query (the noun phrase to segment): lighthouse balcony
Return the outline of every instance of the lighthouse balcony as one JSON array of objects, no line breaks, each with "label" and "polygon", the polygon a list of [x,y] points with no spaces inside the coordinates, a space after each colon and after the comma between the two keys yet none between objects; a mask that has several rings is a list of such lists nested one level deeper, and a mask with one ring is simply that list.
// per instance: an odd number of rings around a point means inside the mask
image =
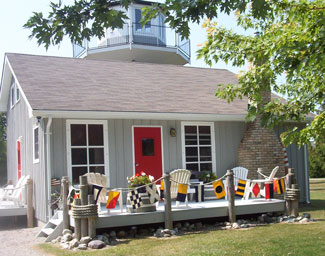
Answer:
[{"label": "lighthouse balcony", "polygon": [[131,24],[124,24],[122,29],[107,30],[103,39],[95,38],[91,38],[91,40],[84,40],[82,44],[83,45],[73,44],[73,57],[78,58],[103,59],[114,60],[147,62],[154,63],[183,65],[190,62],[190,40],[183,39],[172,29],[165,26],[160,26],[151,24],[143,26],[139,23],[133,23]]}]

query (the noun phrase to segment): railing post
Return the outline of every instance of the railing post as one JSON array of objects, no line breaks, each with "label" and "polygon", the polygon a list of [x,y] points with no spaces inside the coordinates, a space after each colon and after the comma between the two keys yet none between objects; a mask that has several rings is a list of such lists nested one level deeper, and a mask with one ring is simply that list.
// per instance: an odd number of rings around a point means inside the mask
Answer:
[{"label": "railing post", "polygon": [[[80,218],[76,218],[74,219],[75,223],[75,235],[78,240],[78,242],[81,238],[81,220]],[[75,198],[73,204],[77,206],[81,205],[81,199],[79,198]]]},{"label": "railing post", "polygon": [[69,183],[68,178],[67,176],[63,176],[61,182],[61,188],[63,207],[63,229],[69,229],[70,226],[69,221],[69,213],[68,200],[67,195],[68,197],[68,189]]},{"label": "railing post", "polygon": [[171,202],[170,183],[170,175],[169,173],[165,173],[164,178],[164,197],[165,215],[165,228],[168,229],[173,229],[172,216],[171,206]]},{"label": "railing post", "polygon": [[235,206],[234,202],[235,200],[234,181],[234,175],[232,170],[227,170],[227,176],[226,174],[227,183],[226,181],[228,192],[228,208],[229,222],[233,223],[236,222]]},{"label": "railing post", "polygon": [[[87,205],[88,203],[88,185],[87,176],[80,176],[79,178],[80,186],[79,184],[80,192],[81,205]],[[81,236],[83,237],[88,236],[88,219],[86,218],[82,218],[81,221]]]},{"label": "railing post", "polygon": [[33,200],[33,183],[32,179],[27,179],[27,224],[28,228],[33,228],[34,226],[34,217]]},{"label": "railing post", "polygon": [[299,216],[299,196],[300,192],[297,184],[295,184],[296,182],[293,168],[289,168],[288,170],[287,183],[288,185],[284,197],[286,201],[286,211],[287,215],[297,217]]},{"label": "railing post", "polygon": [[[96,218],[92,216],[88,217],[88,235],[92,238],[94,238],[96,235]],[[89,205],[93,205],[95,204],[94,195],[88,195],[88,203]]]}]

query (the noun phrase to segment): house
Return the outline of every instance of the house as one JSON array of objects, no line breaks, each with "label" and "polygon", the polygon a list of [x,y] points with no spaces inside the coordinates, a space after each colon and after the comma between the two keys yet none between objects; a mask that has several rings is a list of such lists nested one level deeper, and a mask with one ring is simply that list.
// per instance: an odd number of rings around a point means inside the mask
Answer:
[{"label": "house", "polygon": [[[211,69],[187,67],[182,66],[190,61],[189,41],[176,40],[173,44],[168,43],[168,38],[177,38],[175,31],[171,37],[162,23],[164,16],[159,16],[144,28],[137,26],[140,8],[145,2],[139,2],[130,6],[128,11],[131,18],[126,27],[119,30],[107,31],[105,40],[99,40],[94,48],[88,43],[83,46],[74,46],[74,58],[54,57],[7,53],[5,57],[0,96],[0,111],[7,113],[7,136],[8,178],[16,182],[20,175],[30,174],[34,182],[34,193],[35,215],[39,221],[45,222],[50,218],[51,179],[68,176],[72,183],[78,183],[78,176],[90,172],[105,173],[109,187],[127,187],[127,178],[143,170],[158,179],[166,171],[176,168],[185,168],[197,172],[210,171],[222,176],[227,170],[239,164],[238,155],[246,156],[238,151],[246,141],[245,134],[252,126],[245,123],[248,103],[247,99],[236,100],[230,104],[216,98],[214,94],[217,84],[238,82],[236,75],[224,69]],[[308,201],[308,172],[307,151],[293,145],[287,148],[290,166],[294,167],[301,190],[301,201]],[[277,137],[284,128],[278,127],[273,135],[257,136],[255,145],[272,145],[272,149],[255,149],[256,153],[263,151],[266,158],[270,160],[264,167],[266,173],[272,170],[267,166],[284,165],[282,149]],[[249,163],[265,158],[250,155]],[[260,141],[264,138],[269,138],[270,144]],[[267,129],[262,129],[264,134],[273,134]]]}]

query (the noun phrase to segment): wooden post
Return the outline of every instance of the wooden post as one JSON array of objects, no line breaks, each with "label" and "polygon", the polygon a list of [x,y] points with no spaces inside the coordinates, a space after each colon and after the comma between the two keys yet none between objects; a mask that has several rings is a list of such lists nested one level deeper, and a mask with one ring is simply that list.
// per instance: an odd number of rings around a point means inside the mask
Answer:
[{"label": "wooden post", "polygon": [[[293,200],[291,202],[291,211],[290,215],[296,217],[300,216],[299,215],[299,200],[298,196]],[[298,189],[298,185],[297,184],[293,184],[292,183],[291,188],[295,190]]]},{"label": "wooden post", "polygon": [[[291,187],[293,183],[294,175],[293,169],[291,168],[288,169],[288,174],[287,178],[288,188],[292,188]],[[291,215],[292,207],[292,201],[290,200],[286,200],[286,213],[289,217]]]},{"label": "wooden post", "polygon": [[[91,216],[93,217],[88,217],[88,235],[92,238],[94,238],[96,235],[96,217],[95,217]],[[93,205],[95,204],[94,195],[88,195],[88,204],[93,204]]]},{"label": "wooden post", "polygon": [[164,176],[164,197],[165,215],[165,228],[168,229],[173,229],[172,217],[171,202],[170,183],[170,174],[168,173],[167,172]]},{"label": "wooden post", "polygon": [[34,217],[33,200],[33,183],[32,179],[27,179],[27,224],[28,228],[33,228],[34,226]]},{"label": "wooden post", "polygon": [[232,170],[227,170],[227,183],[226,181],[228,192],[228,208],[229,222],[232,223],[236,222],[235,207],[234,203],[235,199],[234,182],[234,175]]},{"label": "wooden post", "polygon": [[[78,240],[78,242],[81,238],[81,220],[80,218],[76,218],[74,219],[75,223],[75,235]],[[81,205],[81,199],[79,198],[75,198],[74,201],[74,205]]]},{"label": "wooden post", "polygon": [[[80,193],[81,205],[87,205],[88,203],[88,185],[87,176],[81,176],[79,177],[80,183],[79,187],[80,189]],[[87,218],[83,218],[82,220],[81,218],[81,236],[83,237],[88,236],[88,220]]]},{"label": "wooden post", "polygon": [[68,197],[69,181],[67,176],[63,176],[65,177],[62,177],[61,184],[62,200],[63,204],[63,229],[68,229],[70,228],[69,215]]}]

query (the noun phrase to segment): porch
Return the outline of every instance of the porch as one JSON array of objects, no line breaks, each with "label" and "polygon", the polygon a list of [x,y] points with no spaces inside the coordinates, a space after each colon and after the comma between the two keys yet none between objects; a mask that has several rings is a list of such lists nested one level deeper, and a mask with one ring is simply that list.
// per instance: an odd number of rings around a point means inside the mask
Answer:
[{"label": "porch", "polygon": [[[126,211],[126,205],[123,206],[123,213],[118,206],[108,213],[103,204],[96,222],[96,229],[121,227],[126,226],[132,226],[150,224],[164,223],[165,219],[165,210],[163,202],[160,202],[156,211],[152,212],[136,213],[130,213]],[[199,202],[189,202],[188,207],[182,204],[176,208],[176,202],[172,202],[172,212],[171,216],[173,221],[182,221],[200,219],[222,217],[228,217],[228,200],[209,200],[211,201]],[[256,199],[251,199],[247,200],[235,199],[235,212],[237,216],[240,215],[256,214],[270,212],[280,212],[285,210],[285,201],[277,199],[266,200],[261,198]],[[75,228],[75,223],[70,211],[70,225]]]}]

